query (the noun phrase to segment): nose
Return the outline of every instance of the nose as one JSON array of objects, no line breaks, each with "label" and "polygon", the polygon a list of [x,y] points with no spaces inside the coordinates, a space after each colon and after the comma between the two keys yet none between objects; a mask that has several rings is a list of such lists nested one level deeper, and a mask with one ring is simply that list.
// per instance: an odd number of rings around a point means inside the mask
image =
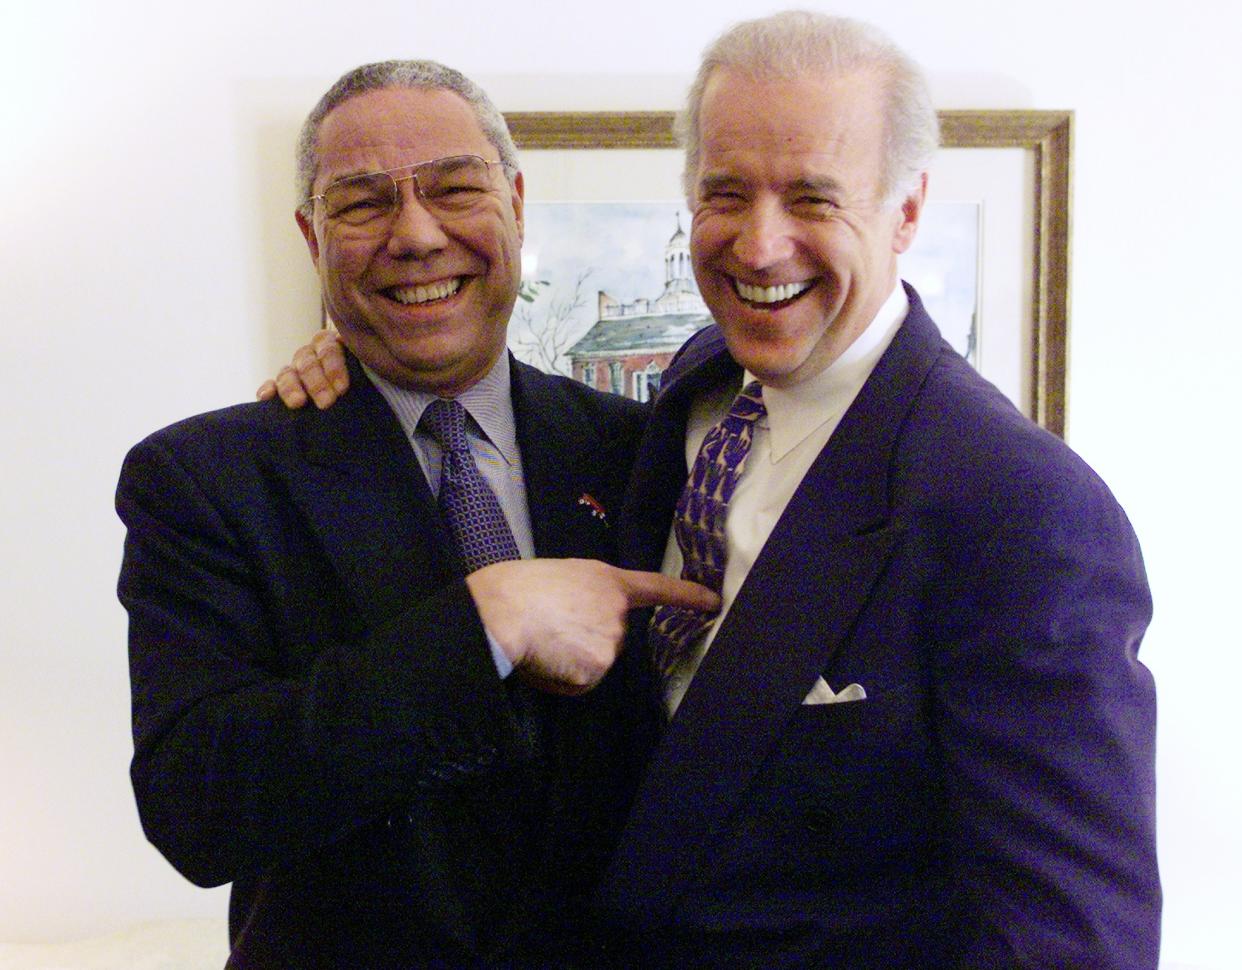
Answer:
[{"label": "nose", "polygon": [[447,246],[449,238],[444,231],[440,218],[426,207],[417,192],[413,178],[408,176],[397,181],[399,205],[390,225],[387,244],[387,253],[394,258],[411,258],[422,259]]},{"label": "nose", "polygon": [[755,199],[739,217],[740,223],[732,245],[734,255],[746,267],[757,270],[771,267],[794,255],[795,247],[788,215],[780,205],[778,199]]}]

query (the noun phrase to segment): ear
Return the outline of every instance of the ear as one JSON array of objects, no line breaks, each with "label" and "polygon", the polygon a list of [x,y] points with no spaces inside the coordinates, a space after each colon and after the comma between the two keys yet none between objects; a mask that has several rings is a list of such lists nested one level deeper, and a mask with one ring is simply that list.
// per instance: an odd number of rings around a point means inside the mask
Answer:
[{"label": "ear", "polygon": [[308,217],[304,209],[297,209],[295,213],[295,220],[306,241],[313,264],[318,270],[319,252],[319,243],[316,235],[312,217]]},{"label": "ear", "polygon": [[519,242],[524,242],[524,182],[523,175],[520,171],[516,173],[511,194],[511,201],[514,210]]},{"label": "ear", "polygon": [[914,241],[925,202],[928,180],[925,171],[920,177],[919,186],[904,199],[900,206],[901,220],[895,227],[893,241],[893,251],[899,254],[908,250]]}]

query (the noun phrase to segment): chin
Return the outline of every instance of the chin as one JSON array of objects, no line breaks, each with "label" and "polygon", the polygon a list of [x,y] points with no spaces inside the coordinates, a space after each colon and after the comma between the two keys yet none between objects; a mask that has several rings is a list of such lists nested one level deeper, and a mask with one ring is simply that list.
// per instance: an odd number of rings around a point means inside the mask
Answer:
[{"label": "chin", "polygon": [[773,345],[767,342],[744,338],[733,338],[726,332],[726,343],[732,356],[738,364],[761,380],[769,383],[777,381],[783,376],[792,373],[803,363],[805,357],[800,355],[793,349]]}]

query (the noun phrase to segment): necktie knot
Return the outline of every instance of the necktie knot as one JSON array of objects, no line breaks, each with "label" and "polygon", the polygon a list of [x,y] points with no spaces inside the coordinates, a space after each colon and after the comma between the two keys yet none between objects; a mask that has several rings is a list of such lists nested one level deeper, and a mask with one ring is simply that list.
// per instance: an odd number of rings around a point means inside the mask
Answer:
[{"label": "necktie knot", "polygon": [[469,448],[466,432],[466,410],[457,400],[436,399],[427,406],[420,420],[422,426],[440,446],[444,452],[460,452]]},{"label": "necktie knot", "polygon": [[466,432],[466,410],[457,400],[436,399],[427,406],[420,420],[420,425],[440,446],[443,452],[438,503],[441,513],[453,534],[463,566],[467,574],[494,562],[520,558],[520,553],[498,500],[475,463]]},{"label": "necktie knot", "polygon": [[733,401],[727,416],[741,422],[752,423],[766,414],[766,407],[762,398],[763,388],[758,380],[749,382],[738,394]]}]

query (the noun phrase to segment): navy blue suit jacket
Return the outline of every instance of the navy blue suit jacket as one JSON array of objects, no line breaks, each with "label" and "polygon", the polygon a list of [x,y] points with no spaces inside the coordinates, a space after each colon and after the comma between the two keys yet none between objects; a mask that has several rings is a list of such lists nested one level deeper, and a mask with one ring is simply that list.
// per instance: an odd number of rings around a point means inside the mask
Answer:
[{"label": "navy blue suit jacket", "polygon": [[[266,968],[545,965],[559,954],[557,937],[578,930],[574,906],[599,874],[624,798],[609,794],[621,776],[610,759],[616,695],[608,684],[582,699],[534,697],[542,744],[533,749],[494,666],[482,627],[417,459],[389,407],[351,359],[352,390],[332,409],[289,412],[277,402],[244,405],[189,419],[146,438],[126,458],[116,502],[128,529],[119,593],[129,612],[135,751],[131,774],[146,835],[188,879],[205,886],[231,882],[231,967]],[[638,405],[514,363],[512,389],[535,543],[539,556],[615,559],[615,531],[582,497],[616,511],[642,423]]]},{"label": "navy blue suit jacket", "polygon": [[[775,527],[675,715],[659,737],[599,900],[607,916],[632,946],[621,964],[710,967],[1064,967],[1136,970],[1156,967],[1160,903],[1154,839],[1154,689],[1135,655],[1152,608],[1138,544],[1125,516],[1103,483],[1061,440],[1033,425],[947,346],[911,290],[911,312]],[[740,377],[718,330],[698,333],[668,371],[640,452],[625,523],[628,565],[659,569],[676,496],[685,482],[684,434],[688,406],[698,392]],[[820,675],[835,691],[856,682],[867,690],[864,701],[810,706],[801,703]],[[637,641],[630,656],[630,676],[645,677]]]}]

